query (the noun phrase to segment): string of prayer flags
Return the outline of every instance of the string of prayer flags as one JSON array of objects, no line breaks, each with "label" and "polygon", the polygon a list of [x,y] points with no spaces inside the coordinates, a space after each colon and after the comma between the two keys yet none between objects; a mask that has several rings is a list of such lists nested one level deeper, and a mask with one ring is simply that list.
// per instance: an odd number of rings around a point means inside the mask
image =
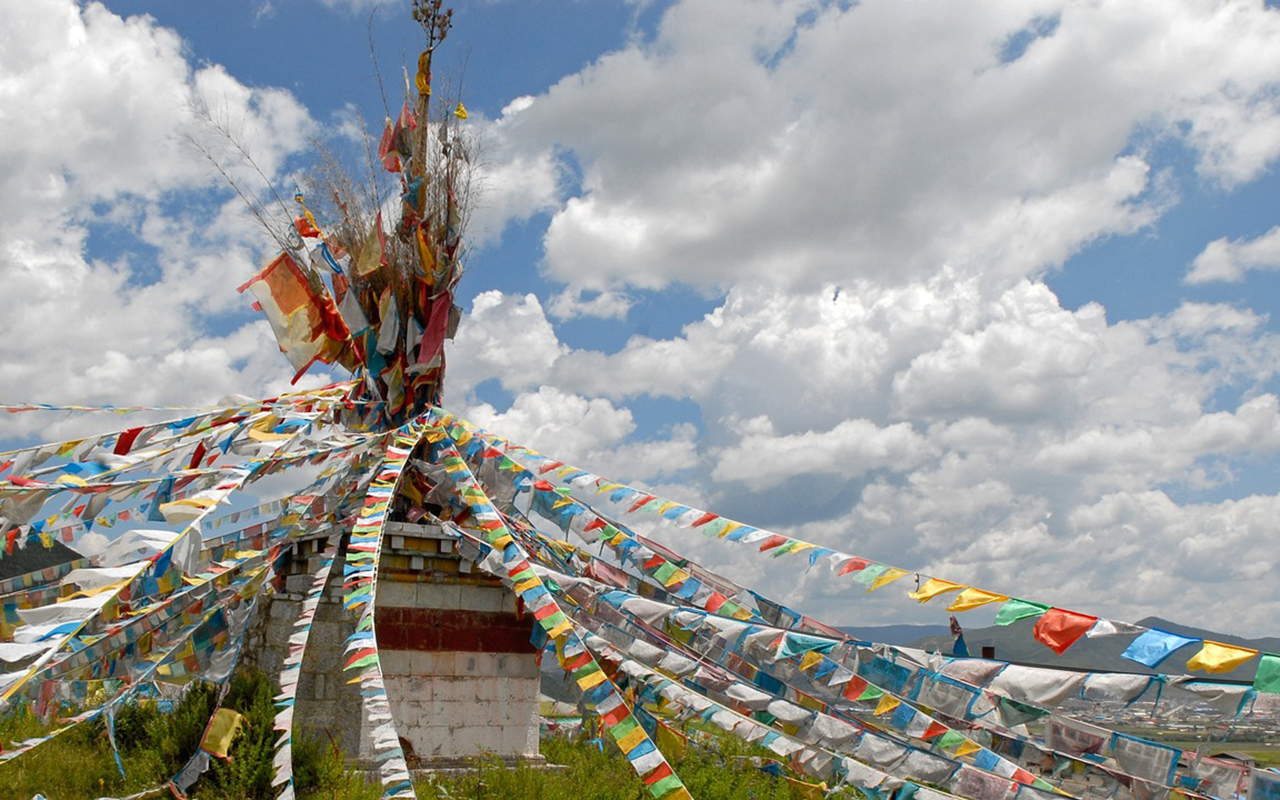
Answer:
[{"label": "string of prayer flags", "polygon": [[[378,763],[384,798],[411,798],[415,797],[405,756],[397,734],[378,654],[376,637],[375,610],[378,566],[390,504],[401,482],[413,451],[426,436],[429,427],[425,418],[416,418],[396,430],[382,462],[376,470],[350,535],[345,568],[345,607],[357,613],[356,631],[347,641],[348,658],[343,670],[356,670],[365,717],[372,727],[371,738]],[[276,779],[288,783],[286,794],[293,788],[290,779],[281,779],[282,770],[291,751],[283,747],[277,754]]]},{"label": "string of prayer flags", "polygon": [[[625,513],[651,512],[687,528],[703,527],[706,534],[737,542],[759,543],[758,552],[772,552],[774,557],[811,550],[810,566],[815,563],[819,552],[837,564],[837,575],[853,574],[856,581],[875,591],[909,574],[906,570],[861,558],[803,541],[758,529],[602,478],[578,467],[554,460],[527,447],[515,445],[503,439],[486,435],[492,450],[502,446],[506,457],[518,463],[521,459],[540,464],[533,469],[539,474],[552,474],[566,485],[567,490],[594,484],[599,492],[608,492],[611,502],[628,502]],[[1045,616],[1051,607],[931,576],[920,576],[924,581],[908,595],[920,603],[942,594],[959,591],[948,610],[963,611],[998,602],[1003,604],[997,615],[996,625],[1008,625],[1020,619]],[[1097,617],[1063,609],[1052,609],[1053,613],[1037,624],[1038,639],[1060,654],[1101,621]],[[459,425],[476,434],[484,433],[463,420]],[[1107,619],[1107,628],[1120,629]]]},{"label": "string of prayer flags", "polygon": [[[529,608],[535,609],[534,618],[558,649],[567,654],[584,653],[584,647],[573,629],[573,623],[559,606],[529,563],[528,554],[508,528],[458,451],[456,443],[462,432],[450,415],[436,417],[435,456],[467,502],[469,524],[477,529],[502,563],[506,574],[503,579],[516,590]],[[596,701],[596,707],[619,712],[617,723],[608,727],[610,735],[655,798],[690,798],[688,791],[634,716],[614,685],[593,658],[573,671],[574,680],[587,698]]]}]

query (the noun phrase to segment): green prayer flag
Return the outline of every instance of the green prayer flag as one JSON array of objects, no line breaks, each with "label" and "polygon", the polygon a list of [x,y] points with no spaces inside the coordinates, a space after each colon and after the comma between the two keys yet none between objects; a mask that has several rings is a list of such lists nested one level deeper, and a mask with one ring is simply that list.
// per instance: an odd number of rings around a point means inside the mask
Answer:
[{"label": "green prayer flag", "polygon": [[1049,610],[1048,606],[1013,598],[1003,604],[995,619],[995,625],[1006,626],[1016,621],[1024,618],[1041,616]]},{"label": "green prayer flag", "polygon": [[616,739],[620,739],[638,727],[638,723],[635,719],[633,715],[629,715],[623,719],[609,729],[612,737]]},{"label": "green prayer flag", "polygon": [[1280,694],[1280,655],[1265,653],[1261,657],[1252,688],[1260,693]]},{"label": "green prayer flag", "polygon": [[665,583],[678,569],[675,565],[668,561],[666,561],[654,570],[652,577],[660,582]]},{"label": "green prayer flag", "polygon": [[888,566],[883,564],[871,564],[854,575],[854,580],[865,585],[870,585],[883,573],[888,569]]},{"label": "green prayer flag", "polygon": [[947,730],[938,740],[938,746],[942,749],[949,749],[961,745],[966,741],[966,737],[959,733],[953,730]]},{"label": "green prayer flag", "polygon": [[868,700],[866,701],[877,700],[884,695],[884,691],[876,686],[868,684],[858,698],[859,701]]}]

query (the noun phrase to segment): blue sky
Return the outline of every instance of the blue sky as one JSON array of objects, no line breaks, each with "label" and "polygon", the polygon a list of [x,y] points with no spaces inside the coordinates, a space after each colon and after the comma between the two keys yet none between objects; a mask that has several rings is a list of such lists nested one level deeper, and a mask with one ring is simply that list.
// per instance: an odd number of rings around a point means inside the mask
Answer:
[{"label": "blue sky", "polygon": [[[483,155],[461,302],[469,313],[451,349],[447,403],[485,426],[571,462],[756,524],[905,567],[1079,610],[1133,620],[1151,614],[1256,634],[1267,630],[1280,448],[1280,11],[1257,3],[891,2],[493,2],[456,3],[455,26],[437,60],[437,80],[457,84]],[[392,103],[422,41],[404,10],[352,0],[284,0],[222,4],[5,0],[11,30],[0,34],[1,211],[0,270],[14,299],[0,322],[0,398],[6,402],[194,404],[282,390],[289,367],[236,287],[269,255],[266,238],[184,139],[201,133],[188,108],[203,101],[236,128],[264,172],[286,193],[311,162],[313,137],[354,154],[357,114],[376,132],[384,115],[369,39]],[[712,542],[671,540],[692,554],[836,623],[943,621],[945,617]],[[80,435],[111,420],[0,418],[4,442]]]}]

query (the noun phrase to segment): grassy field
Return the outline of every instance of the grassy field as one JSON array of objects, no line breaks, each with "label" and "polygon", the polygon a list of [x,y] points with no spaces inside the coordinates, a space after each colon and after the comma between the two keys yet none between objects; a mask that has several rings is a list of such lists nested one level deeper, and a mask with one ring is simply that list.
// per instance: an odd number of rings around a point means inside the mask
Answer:
[{"label": "grassy field", "polygon": [[[145,702],[123,707],[117,715],[116,737],[127,778],[119,774],[102,723],[86,723],[0,767],[0,800],[28,800],[40,792],[51,800],[89,800],[105,796],[123,796],[161,785],[177,772],[196,749],[216,700],[213,687],[197,684],[170,715]],[[451,800],[519,797],[526,800],[650,800],[650,794],[614,746],[554,737],[542,741],[542,751],[548,761],[566,769],[505,768],[494,760],[476,759],[474,771],[420,780],[415,787],[421,800]],[[272,800],[273,688],[269,680],[257,674],[235,678],[224,705],[241,712],[248,720],[231,749],[229,761],[214,760],[208,772],[193,789],[192,797],[201,800]],[[702,800],[795,800],[812,796],[804,787],[761,770],[747,760],[751,755],[774,759],[773,754],[722,734],[712,748],[693,746],[670,760],[694,796]],[[299,797],[318,800],[377,800],[381,788],[346,770],[341,756],[331,745],[295,736],[294,749],[295,782]],[[9,742],[40,734],[44,727],[27,712],[0,719],[0,741]]]}]

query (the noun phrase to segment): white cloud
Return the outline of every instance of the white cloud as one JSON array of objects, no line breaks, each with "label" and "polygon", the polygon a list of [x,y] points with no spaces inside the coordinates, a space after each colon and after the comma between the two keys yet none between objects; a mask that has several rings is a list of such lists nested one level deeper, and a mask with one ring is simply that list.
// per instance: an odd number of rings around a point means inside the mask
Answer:
[{"label": "white cloud", "polygon": [[754,489],[766,488],[782,479],[805,475],[836,473],[853,478],[881,469],[902,473],[921,465],[929,454],[928,442],[907,423],[898,423],[883,427],[864,419],[845,420],[829,430],[778,436],[766,416],[742,424],[743,432],[737,443],[718,454],[718,462],[710,476],[717,481],[740,481]]},{"label": "white cloud", "polygon": [[[496,120],[472,119],[489,146],[475,243],[495,242],[508,221],[550,214],[544,273],[563,283],[553,295],[482,291],[450,348],[446,403],[480,424],[567,461],[824,544],[1010,593],[1128,619],[1154,612],[1235,630],[1262,630],[1277,497],[1233,490],[1236,471],[1280,454],[1280,343],[1262,314],[1222,304],[1188,303],[1149,319],[1110,323],[1101,305],[1065,309],[1041,276],[1092,239],[1149,225],[1187,188],[1152,155],[1164,143],[1188,147],[1206,184],[1228,187],[1254,178],[1275,161],[1280,14],[1242,2],[989,2],[978,8],[940,4],[699,1],[673,4],[652,41],[636,41],[539,95],[513,100]],[[249,275],[267,245],[253,221],[181,142],[201,101],[246,142],[271,178],[287,173],[313,124],[305,108],[284,91],[246,86],[219,66],[191,67],[177,35],[142,17],[123,21],[99,5],[40,0],[12,8],[0,41],[0,140],[0,271],[9,301],[0,323],[0,385],[33,400],[156,404],[206,401],[228,393],[269,394],[284,388],[287,370],[265,327],[228,288]],[[672,335],[634,336],[616,353],[570,347],[550,319],[624,319],[645,290],[677,282],[724,289],[719,307]],[[848,585],[803,571],[806,559],[768,561],[698,538],[688,550],[817,615],[850,622]],[[1274,230],[1255,240],[1214,242],[1196,262],[1187,281],[1230,280],[1273,265]],[[3,415],[0,434],[73,435],[79,425]],[[644,430],[641,403],[677,400],[691,419]],[[486,381],[512,395],[509,407],[478,401]],[[1024,53],[1006,49],[1013,34],[1036,29]],[[863,612],[904,609],[873,594]]]},{"label": "white cloud", "polygon": [[624,319],[634,303],[633,299],[625,293],[613,291],[599,292],[588,298],[584,298],[584,292],[578,289],[567,289],[554,297],[548,308],[549,313],[557,319],[564,320],[580,317],[592,317],[606,319]]},{"label": "white cloud", "polygon": [[[656,287],[672,282],[715,287],[751,282],[808,287],[867,275],[885,281],[915,279],[948,262],[964,273],[1030,275],[1060,264],[1083,245],[1107,234],[1132,232],[1153,222],[1177,196],[1169,175],[1152,172],[1145,153],[1170,138],[1190,146],[1204,177],[1231,186],[1257,177],[1280,152],[1280,111],[1275,76],[1280,65],[1280,15],[1253,2],[997,2],[976,8],[946,4],[703,1],[676,4],[666,13],[655,37],[606,56],[522,106],[517,134],[528,147],[568,147],[583,166],[581,189],[557,210],[546,236],[546,273],[577,288]],[[1001,59],[1008,39],[1045,19],[1052,20],[1016,59]]]},{"label": "white cloud", "polygon": [[478,384],[496,378],[504,388],[514,391],[536,386],[564,350],[535,295],[529,294],[522,296],[508,295],[492,289],[477,296],[449,352],[449,371],[446,386],[447,399],[465,398]]},{"label": "white cloud", "polygon": [[1280,226],[1276,226],[1257,238],[1232,240],[1222,238],[1211,241],[1195,259],[1185,281],[1190,284],[1200,284],[1216,281],[1239,282],[1250,271],[1280,270]]},{"label": "white cloud", "polygon": [[[519,310],[520,330],[542,331],[519,383],[540,390],[517,396],[510,414],[482,408],[484,423],[513,437],[535,436],[538,449],[612,478],[669,486],[672,467],[685,471],[675,493],[740,519],[905,567],[1123,619],[1157,613],[1210,622],[1159,576],[1193,571],[1194,557],[1161,560],[1204,519],[1231,530],[1236,553],[1269,546],[1263,528],[1241,513],[1275,498],[1202,504],[1177,502],[1170,496],[1231,487],[1234,464],[1280,455],[1280,400],[1257,387],[1273,373],[1280,344],[1255,315],[1222,305],[1187,304],[1160,318],[1110,325],[1098,305],[1068,312],[1039,281],[1013,280],[1004,284],[943,274],[924,284],[804,293],[735,288],[721,307],[668,340],[636,337],[615,354],[573,349],[559,342],[531,298],[490,295],[472,324],[484,328],[493,309]],[[685,536],[679,546],[816,612],[847,619],[843,594],[812,572],[800,581],[781,561],[764,569],[750,554]],[[647,396],[690,398],[699,410],[703,433],[671,436],[639,429],[621,403]],[[1225,611],[1210,620],[1228,627],[1264,623],[1255,612],[1234,617]],[[1233,383],[1245,389],[1243,400],[1223,410],[1218,390]],[[473,331],[478,340],[512,341],[500,316],[493,331]],[[1100,516],[1099,508],[1147,508],[1131,519]],[[867,602],[899,617],[903,608],[875,596]],[[1240,597],[1259,602],[1261,589],[1251,587]],[[1105,592],[1109,585],[1125,586],[1124,598]]]},{"label": "white cloud", "polygon": [[[13,399],[68,403],[159,404],[205,403],[234,390],[264,392],[283,373],[269,331],[248,314],[247,303],[228,290],[249,276],[262,256],[267,237],[188,141],[208,136],[202,118],[221,124],[253,157],[256,169],[230,157],[224,162],[231,173],[251,187],[280,176],[314,127],[307,112],[287,91],[244,86],[216,64],[192,69],[177,35],[145,17],[120,18],[95,2],[82,7],[70,0],[41,0],[9,9],[0,47],[0,101],[6,132],[0,144],[0,212],[7,222],[0,234],[0,274],[5,286],[6,313],[0,320],[0,377]],[[119,244],[116,256],[90,255],[89,242],[94,235]],[[36,419],[1,420],[6,436],[31,431]],[[215,135],[206,146],[227,149],[231,141]]]}]

